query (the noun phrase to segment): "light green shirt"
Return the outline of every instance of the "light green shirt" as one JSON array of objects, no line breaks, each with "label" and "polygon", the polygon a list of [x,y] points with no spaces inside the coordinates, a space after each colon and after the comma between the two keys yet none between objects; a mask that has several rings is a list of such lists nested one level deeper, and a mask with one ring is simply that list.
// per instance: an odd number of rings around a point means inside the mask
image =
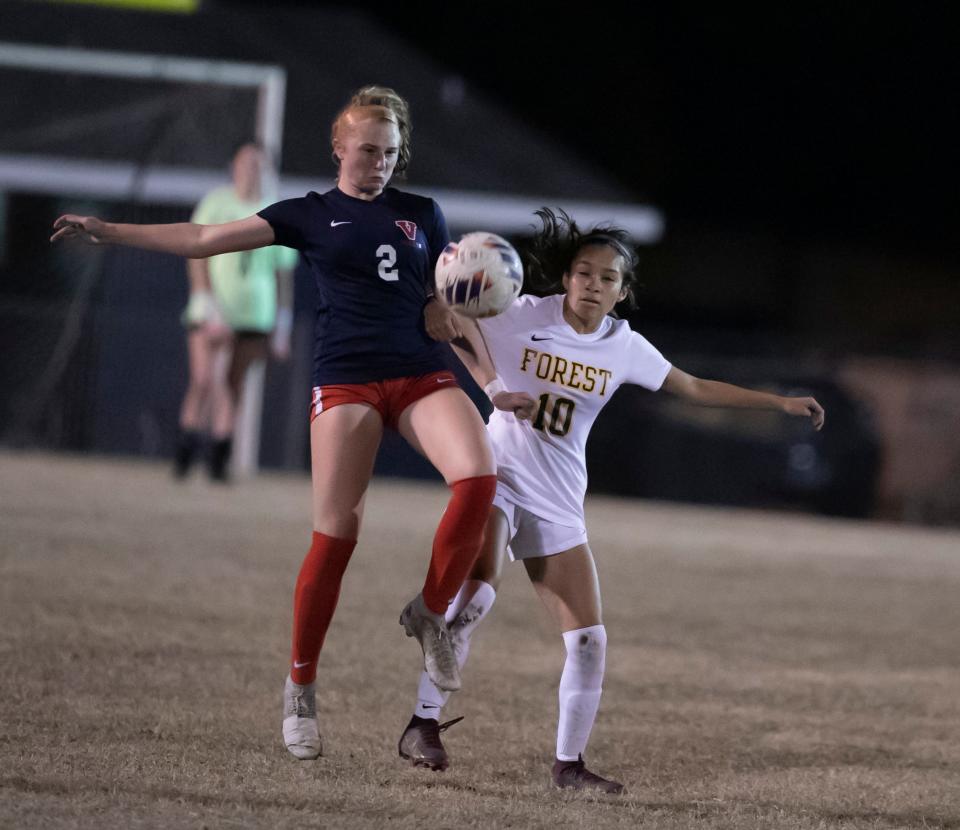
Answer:
[{"label": "light green shirt", "polygon": [[[277,309],[277,292],[275,271],[295,268],[298,252],[289,248],[274,245],[249,251],[235,252],[210,257],[207,261],[212,290],[226,323],[235,330],[244,331],[269,332],[274,328]],[[232,187],[226,186],[213,191],[203,198],[194,211],[191,221],[201,224],[220,224],[250,217],[264,207],[265,203],[244,201],[237,197]]]}]

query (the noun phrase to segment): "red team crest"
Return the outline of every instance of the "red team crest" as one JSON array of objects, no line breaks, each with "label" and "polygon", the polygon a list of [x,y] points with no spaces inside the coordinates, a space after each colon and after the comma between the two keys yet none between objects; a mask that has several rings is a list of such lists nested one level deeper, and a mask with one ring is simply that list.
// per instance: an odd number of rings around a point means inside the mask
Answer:
[{"label": "red team crest", "polygon": [[410,241],[416,241],[417,226],[414,222],[407,220],[396,220],[395,225],[399,227]]}]

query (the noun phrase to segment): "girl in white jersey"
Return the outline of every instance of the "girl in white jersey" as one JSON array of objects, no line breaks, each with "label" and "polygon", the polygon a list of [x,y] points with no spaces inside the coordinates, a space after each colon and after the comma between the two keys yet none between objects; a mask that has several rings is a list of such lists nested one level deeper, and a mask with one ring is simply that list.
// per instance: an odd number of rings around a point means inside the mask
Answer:
[{"label": "girl in white jersey", "polygon": [[[498,465],[497,489],[487,525],[484,546],[473,570],[446,614],[459,665],[466,661],[471,636],[494,602],[505,552],[523,562],[535,589],[562,634],[567,654],[559,685],[560,712],[552,780],[556,786],[620,793],[624,785],[589,772],[582,759],[600,701],[606,645],[597,575],[584,524],[583,501],[586,488],[585,444],[594,419],[622,383],[633,383],[654,391],[662,389],[700,405],[780,410],[789,415],[810,417],[815,430],[823,427],[824,409],[811,397],[784,397],[692,376],[671,365],[650,343],[621,320],[609,316],[618,303],[631,301],[636,259],[625,231],[604,226],[582,233],[564,212],[537,211],[544,224],[528,260],[529,276],[536,281],[551,280],[562,293],[543,297],[521,296],[504,314],[478,322],[460,321],[465,340],[456,346],[459,356],[496,405],[488,426]],[[450,762],[439,738],[439,713],[449,696],[422,674],[415,712],[400,740],[399,753],[415,765],[444,770]]]}]

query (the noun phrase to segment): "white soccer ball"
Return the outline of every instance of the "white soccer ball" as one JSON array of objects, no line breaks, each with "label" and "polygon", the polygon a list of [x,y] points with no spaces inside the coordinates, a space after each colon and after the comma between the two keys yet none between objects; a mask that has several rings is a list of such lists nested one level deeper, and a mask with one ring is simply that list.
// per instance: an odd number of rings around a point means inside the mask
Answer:
[{"label": "white soccer ball", "polygon": [[519,255],[508,241],[497,235],[487,232],[472,232],[464,236],[457,242],[450,242],[439,256],[435,271],[437,295],[449,308],[468,317],[481,318],[497,315],[506,309],[520,293],[523,281],[523,268]]}]

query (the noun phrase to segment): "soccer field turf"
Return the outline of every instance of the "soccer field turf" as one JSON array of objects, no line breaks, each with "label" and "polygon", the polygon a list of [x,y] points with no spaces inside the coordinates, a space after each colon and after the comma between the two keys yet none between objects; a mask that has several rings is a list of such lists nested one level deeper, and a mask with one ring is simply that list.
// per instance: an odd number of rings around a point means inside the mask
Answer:
[{"label": "soccer field turf", "polygon": [[474,642],[461,691],[443,714],[467,718],[444,735],[453,765],[445,774],[413,769],[397,758],[396,744],[414,702],[420,654],[397,623],[399,611],[422,584],[433,531],[447,497],[443,486],[376,479],[369,494],[364,525],[322,657],[317,692],[326,757],[299,763],[282,747],[280,693],[286,670],[293,582],[309,543],[309,482],[305,476],[268,475],[224,489],[198,479],[175,485],[166,466],[157,463],[0,452],[0,828],[95,827],[488,828],[492,827],[821,828],[960,827],[960,533],[778,514],[599,499],[588,500],[587,521],[601,579],[609,644],[604,697],[586,760],[597,772],[624,781],[629,793],[618,798],[572,794],[549,788],[562,643],[540,608],[521,565],[508,566],[497,603]]}]

